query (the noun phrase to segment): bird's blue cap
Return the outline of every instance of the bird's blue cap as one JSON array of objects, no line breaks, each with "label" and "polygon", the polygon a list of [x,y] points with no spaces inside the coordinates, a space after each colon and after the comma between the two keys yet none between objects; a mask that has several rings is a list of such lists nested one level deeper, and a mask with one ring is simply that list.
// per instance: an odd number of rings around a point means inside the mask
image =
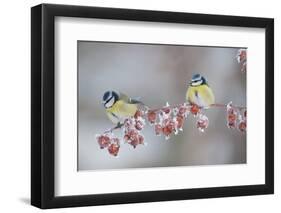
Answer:
[{"label": "bird's blue cap", "polygon": [[105,101],[109,99],[112,95],[112,92],[110,91],[106,91],[103,96],[103,101]]},{"label": "bird's blue cap", "polygon": [[202,75],[199,74],[195,74],[192,76],[191,83],[201,81],[203,82],[200,84],[208,84],[206,80]]},{"label": "bird's blue cap", "polygon": [[192,81],[197,81],[202,79],[202,76],[199,74],[194,74],[192,77]]},{"label": "bird's blue cap", "polygon": [[114,97],[116,101],[118,99],[118,95],[117,92],[113,91],[106,91],[103,96],[103,102],[106,102],[110,100],[110,99]]}]

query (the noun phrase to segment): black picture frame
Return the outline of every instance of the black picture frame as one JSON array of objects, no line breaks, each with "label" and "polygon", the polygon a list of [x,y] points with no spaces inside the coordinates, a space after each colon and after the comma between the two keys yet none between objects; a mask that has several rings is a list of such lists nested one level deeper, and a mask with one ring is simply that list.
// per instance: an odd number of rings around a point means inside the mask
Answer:
[{"label": "black picture frame", "polygon": [[[31,8],[31,204],[42,209],[51,208],[70,207],[111,204],[131,203],[161,201],[204,198],[210,198],[266,194],[270,194],[274,193],[274,20],[269,18],[244,17],[187,13],[156,11],[106,8],[98,7],[74,6],[46,4],[42,4]],[[154,22],[209,25],[247,27],[254,28],[261,28],[265,29],[266,35],[265,62],[266,108],[265,112],[266,116],[265,141],[265,184],[257,185],[233,186],[206,188],[153,191],[122,193],[103,194],[63,196],[56,197],[54,193],[55,186],[54,153],[55,114],[54,55],[54,21],[57,16],[69,17],[92,18]]]}]

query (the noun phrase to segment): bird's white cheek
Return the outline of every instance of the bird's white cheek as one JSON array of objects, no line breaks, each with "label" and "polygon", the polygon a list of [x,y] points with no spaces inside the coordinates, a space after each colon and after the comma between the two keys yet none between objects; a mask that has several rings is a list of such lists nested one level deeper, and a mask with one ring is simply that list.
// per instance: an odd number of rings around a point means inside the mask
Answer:
[{"label": "bird's white cheek", "polygon": [[196,81],[198,82],[192,82],[192,86],[198,86],[202,84],[204,82],[200,81]]},{"label": "bird's white cheek", "polygon": [[114,99],[113,97],[110,101],[105,104],[105,107],[108,108],[112,107],[112,106],[114,103]]}]

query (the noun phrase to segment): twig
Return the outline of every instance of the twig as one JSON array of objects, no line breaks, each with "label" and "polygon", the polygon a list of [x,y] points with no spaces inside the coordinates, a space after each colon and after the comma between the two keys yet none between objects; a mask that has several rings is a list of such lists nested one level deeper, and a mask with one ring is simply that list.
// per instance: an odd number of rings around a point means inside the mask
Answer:
[{"label": "twig", "polygon": [[[182,104],[175,104],[177,105],[165,106],[160,108],[154,109],[149,109],[150,112],[157,112],[165,108],[167,108],[171,109],[184,105]],[[217,103],[213,104],[208,107],[198,107],[202,109],[207,109],[215,107],[226,108],[227,106],[227,104],[222,104]],[[240,106],[233,106],[232,104],[232,107],[237,109],[240,110],[246,109],[246,107]],[[192,104],[187,104],[184,106],[192,106]]]},{"label": "twig", "polygon": [[[145,114],[147,114],[147,112],[157,112],[162,110],[163,109],[167,109],[167,108],[171,109],[185,105],[183,104],[177,104],[175,105],[165,106],[160,108],[154,109],[150,109],[147,107],[146,106],[146,110]],[[223,104],[215,103],[216,104],[212,104],[208,107],[199,107],[199,108],[203,109],[216,108],[214,107],[222,108],[226,108],[227,106],[227,104]],[[118,123],[117,125],[108,130],[104,132],[104,134],[111,133],[115,130],[122,128],[124,125],[124,123]],[[240,106],[236,106],[232,105],[232,107],[236,109],[241,111],[246,109],[246,107]],[[192,104],[187,104],[186,102],[185,106],[192,106]]]},{"label": "twig", "polygon": [[[213,104],[209,107],[217,107],[226,108],[227,106],[227,104]],[[246,107],[240,106],[236,106],[232,105],[232,107],[237,109],[240,110],[246,109]]]},{"label": "twig", "polygon": [[117,129],[119,129],[125,124],[123,123],[118,123],[117,125],[104,132],[104,134],[110,133]]}]

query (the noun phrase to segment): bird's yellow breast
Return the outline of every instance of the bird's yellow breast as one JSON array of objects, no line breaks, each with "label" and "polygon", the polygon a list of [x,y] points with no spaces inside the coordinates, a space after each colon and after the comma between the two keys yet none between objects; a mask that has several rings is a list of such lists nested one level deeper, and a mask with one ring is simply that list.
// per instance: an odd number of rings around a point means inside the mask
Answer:
[{"label": "bird's yellow breast", "polygon": [[206,107],[210,106],[210,105],[215,103],[215,98],[213,93],[211,89],[208,85],[204,84],[205,85],[193,86],[189,86],[189,87],[186,94],[186,100],[190,102],[199,106]]},{"label": "bird's yellow breast", "polygon": [[112,122],[116,123],[124,119],[129,117],[134,116],[137,110],[138,109],[136,104],[130,104],[125,102],[121,100],[119,100],[110,108],[106,109],[107,113],[109,117]]}]

